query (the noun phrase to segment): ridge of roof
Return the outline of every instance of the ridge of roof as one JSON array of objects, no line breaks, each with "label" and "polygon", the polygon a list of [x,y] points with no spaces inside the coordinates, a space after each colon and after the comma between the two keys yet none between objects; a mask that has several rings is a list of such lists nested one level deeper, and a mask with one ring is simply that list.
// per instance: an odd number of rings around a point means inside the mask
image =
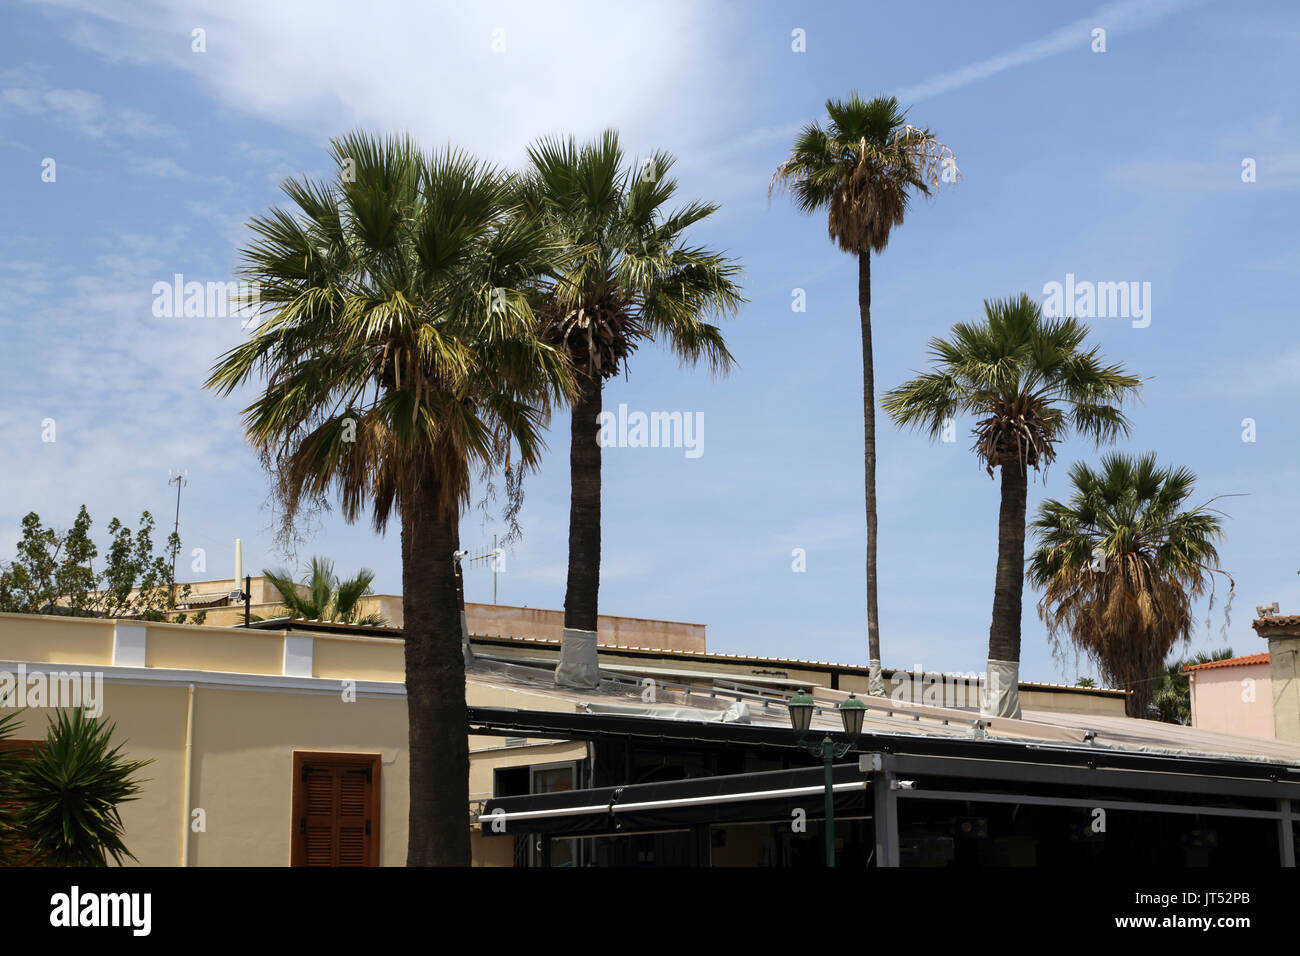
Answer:
[{"label": "ridge of roof", "polygon": [[1275,615],[1256,619],[1252,622],[1252,626],[1257,632],[1283,627],[1295,627],[1300,626],[1300,615]]},{"label": "ridge of roof", "polygon": [[1235,657],[1221,660],[1186,666],[1182,673],[1188,673],[1192,671],[1268,663],[1270,658],[1268,652],[1254,654]]}]

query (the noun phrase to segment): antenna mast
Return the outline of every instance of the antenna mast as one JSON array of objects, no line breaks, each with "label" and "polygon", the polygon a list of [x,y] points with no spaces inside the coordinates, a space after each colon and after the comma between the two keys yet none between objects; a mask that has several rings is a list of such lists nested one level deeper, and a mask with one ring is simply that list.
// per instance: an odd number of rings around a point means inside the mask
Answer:
[{"label": "antenna mast", "polygon": [[494,535],[491,549],[485,548],[478,553],[470,555],[465,559],[468,564],[478,566],[486,566],[490,562],[493,574],[493,604],[497,605],[498,585],[498,574],[505,572],[504,550],[498,547],[498,536]]},{"label": "antenna mast", "polygon": [[179,517],[181,494],[182,487],[188,483],[188,469],[169,469],[168,484],[176,483],[177,493],[172,551],[173,551],[171,570],[171,596],[173,605],[175,604],[176,588],[176,563],[179,546]]}]

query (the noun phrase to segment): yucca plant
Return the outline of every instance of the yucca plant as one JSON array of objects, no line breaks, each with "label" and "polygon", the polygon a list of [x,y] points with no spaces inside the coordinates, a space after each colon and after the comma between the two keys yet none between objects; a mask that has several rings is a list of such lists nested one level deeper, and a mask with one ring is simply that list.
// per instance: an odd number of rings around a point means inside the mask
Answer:
[{"label": "yucca plant", "polygon": [[52,717],[45,744],[9,768],[9,794],[17,806],[13,814],[13,831],[32,848],[31,859],[52,866],[103,866],[135,859],[123,841],[125,830],[118,810],[122,804],[136,799],[143,783],[135,775],[152,761],[131,760],[121,753],[123,744],[112,745],[114,724],[87,715],[84,708],[57,711]]},{"label": "yucca plant", "polygon": [[876,440],[871,304],[871,254],[883,253],[894,230],[903,224],[913,196],[931,196],[943,182],[954,183],[960,178],[953,153],[928,130],[912,126],[896,98],[886,96],[867,99],[854,91],[846,100],[828,100],[825,105],[829,120],[826,126],[814,122],[805,126],[795,139],[787,159],[777,168],[768,191],[787,187],[797,208],[804,213],[826,212],[830,240],[858,259],[858,302],[862,348],[866,541],[866,609],[869,661],[869,693],[883,697],[885,690],[881,672],[877,572]]}]

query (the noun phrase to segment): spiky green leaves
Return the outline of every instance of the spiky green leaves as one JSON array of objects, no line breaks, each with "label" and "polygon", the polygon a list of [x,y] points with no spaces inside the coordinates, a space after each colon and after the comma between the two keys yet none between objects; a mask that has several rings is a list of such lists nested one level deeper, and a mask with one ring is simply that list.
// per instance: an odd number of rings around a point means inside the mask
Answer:
[{"label": "spiky green leaves", "polygon": [[265,387],[245,408],[245,431],[276,479],[278,500],[288,514],[335,491],[348,521],[369,507],[379,529],[426,475],[437,474],[442,510],[451,515],[467,498],[471,474],[498,466],[516,447],[518,465],[528,469],[539,459],[544,424],[553,403],[572,394],[575,382],[566,359],[539,338],[531,305],[542,277],[560,270],[565,252],[546,225],[524,211],[516,179],[451,147],[428,155],[407,137],[381,138],[355,132],[332,142],[339,173],[332,182],[290,181],[284,187],[293,208],[273,211],[250,222],[257,239],[244,249],[242,275],[261,290],[261,324],[250,339],[223,355],[206,384],[224,395],[260,376]]},{"label": "spiky green leaves", "polygon": [[806,213],[827,209],[829,236],[842,250],[856,254],[883,251],[893,229],[903,223],[913,193],[928,196],[944,182],[954,183],[961,178],[952,152],[929,131],[908,125],[905,112],[894,97],[878,97],[867,100],[855,91],[845,100],[827,100],[828,125],[808,124],[798,133],[787,160],[778,167],[768,191],[788,187],[797,208]]},{"label": "spiky green leaves", "polygon": [[106,866],[110,859],[119,865],[134,857],[124,844],[125,829],[118,810],[122,804],[136,799],[141,787],[136,774],[152,761],[129,760],[122,752],[122,744],[112,745],[113,724],[87,715],[81,707],[70,711],[57,711],[51,719],[46,742],[33,754],[3,765],[0,771],[0,791],[7,792],[17,805],[12,821],[13,829],[32,846],[34,859],[47,864],[67,866]]},{"label": "spiky green leaves", "polygon": [[677,181],[669,175],[675,159],[662,151],[641,160],[626,160],[615,132],[607,131],[593,141],[580,145],[573,138],[540,140],[529,151],[530,165],[524,190],[529,209],[563,243],[568,253],[563,267],[551,274],[538,304],[547,341],[562,349],[579,371],[603,380],[617,374],[640,342],[647,339],[662,341],[685,363],[706,362],[713,372],[726,372],[734,362],[717,327],[706,320],[710,317],[732,315],[743,301],[738,284],[739,265],[719,253],[685,244],[684,231],[718,211],[715,204],[693,202],[672,212],[665,208],[676,192]]},{"label": "spiky green leaves", "polygon": [[1084,347],[1089,328],[1074,318],[1044,320],[1040,306],[1024,293],[1014,298],[985,301],[983,322],[954,324],[949,337],[932,339],[929,346],[933,367],[885,394],[881,404],[897,425],[924,430],[935,440],[963,414],[977,417],[973,449],[989,471],[1008,462],[1038,469],[1053,460],[1055,446],[1071,429],[1100,444],[1126,434],[1129,426],[1121,406],[1135,395],[1141,383],[1120,365],[1104,361],[1096,347]]},{"label": "spiky green leaves", "polygon": [[1189,505],[1196,479],[1187,467],[1160,467],[1153,452],[1138,456],[1117,453],[1105,455],[1098,470],[1080,461],[1071,468],[1070,480],[1075,490],[1067,503],[1052,498],[1043,502],[1030,528],[1036,543],[1028,564],[1027,579],[1044,593],[1038,609],[1054,641],[1066,640],[1098,662],[1105,678],[1149,697],[1152,688],[1138,685],[1156,675],[1174,643],[1189,638],[1193,625],[1192,602],[1213,588],[1215,575],[1222,574],[1216,544],[1223,534],[1222,513],[1205,505]]}]

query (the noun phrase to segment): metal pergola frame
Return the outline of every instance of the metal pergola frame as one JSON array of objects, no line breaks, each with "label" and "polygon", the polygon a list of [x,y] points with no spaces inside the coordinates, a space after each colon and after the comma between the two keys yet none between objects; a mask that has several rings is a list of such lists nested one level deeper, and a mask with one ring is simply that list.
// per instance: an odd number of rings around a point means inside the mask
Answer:
[{"label": "metal pergola frame", "polygon": [[[872,775],[877,853],[881,866],[899,866],[898,800],[905,799],[1103,808],[1276,820],[1281,866],[1296,866],[1292,802],[1300,799],[1300,780],[1250,780],[1201,774],[1070,767],[975,759],[954,759],[872,752],[859,757],[859,770]],[[1047,795],[940,789],[918,789],[903,782],[905,776],[975,779],[1024,784],[1196,794],[1274,801],[1277,810],[1267,810],[1158,802],[1114,800],[1103,797],[1085,799],[1070,795]]]},{"label": "metal pergola frame", "polygon": [[[845,781],[861,774],[874,820],[877,866],[899,866],[898,805],[900,798],[1104,808],[1276,820],[1280,863],[1295,867],[1292,801],[1300,801],[1300,766],[1260,760],[1187,754],[1124,751],[1090,744],[961,738],[872,732],[851,741],[842,734],[831,733],[860,755],[857,766],[840,764],[835,770],[837,792]],[[789,751],[800,747],[793,733],[783,727],[677,720],[639,716],[527,711],[498,708],[469,708],[470,733],[632,742],[661,746],[666,743]],[[775,788],[778,774],[810,771],[780,771],[654,784],[641,784],[591,791],[488,801],[514,821],[586,815],[588,836],[597,816],[607,823],[610,833],[620,828],[615,819],[636,805],[661,808],[715,806],[764,798],[760,778],[771,777]],[[1175,794],[1193,800],[1199,795],[1223,800],[1266,801],[1273,809],[1125,799],[1124,791]],[[1029,793],[915,787],[911,777],[984,781],[1041,791]],[[792,795],[787,791],[770,790],[772,800]],[[672,786],[671,794],[648,788]],[[1055,787],[1076,791],[1051,793]]]}]

